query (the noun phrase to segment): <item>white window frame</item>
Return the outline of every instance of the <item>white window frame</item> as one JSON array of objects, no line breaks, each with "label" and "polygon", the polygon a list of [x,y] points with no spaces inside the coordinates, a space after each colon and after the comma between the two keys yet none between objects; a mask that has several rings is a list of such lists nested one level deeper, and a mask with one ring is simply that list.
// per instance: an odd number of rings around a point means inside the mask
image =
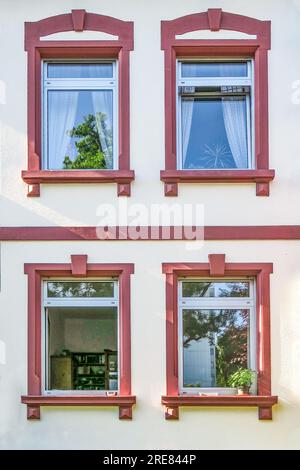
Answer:
[{"label": "white window frame", "polygon": [[[41,312],[42,336],[41,340],[42,348],[42,389],[44,395],[105,395],[111,393],[113,390],[56,390],[48,388],[49,382],[49,349],[48,339],[49,335],[48,326],[48,307],[59,307],[63,308],[68,307],[117,307],[117,313],[118,348],[118,389],[113,391],[119,394],[120,386],[120,330],[119,307],[119,281],[114,278],[75,278],[62,278],[64,277],[54,278],[43,278],[42,292],[43,294],[41,301]],[[47,297],[47,282],[58,282],[56,281],[67,282],[105,282],[109,281],[114,283],[114,297],[108,297],[94,298],[88,297],[84,298],[80,297],[59,298]]]},{"label": "white window frame", "polygon": [[[248,166],[246,169],[255,169],[254,152],[254,136],[255,138],[254,126],[254,62],[252,58],[247,58],[243,57],[237,58],[206,58],[178,58],[176,62],[176,91],[177,95],[176,104],[176,129],[177,161],[177,169],[187,171],[188,169],[183,168],[182,141],[181,106],[182,99],[179,93],[179,87],[186,86],[249,86],[251,90],[250,95],[246,95],[247,130],[248,156]],[[247,77],[205,77],[201,78],[191,77],[182,77],[181,72],[181,64],[185,62],[206,63],[243,62],[247,62]],[[201,170],[209,171],[213,169],[199,168],[194,171]],[[230,170],[243,170],[240,168],[230,168]],[[212,170],[223,170],[221,167]]]},{"label": "white window frame", "polygon": [[[255,279],[247,277],[213,278],[208,278],[191,277],[187,278],[180,278],[178,282],[178,352],[179,392],[182,394],[207,394],[216,395],[233,394],[236,389],[228,387],[184,387],[183,383],[183,357],[184,351],[182,337],[183,339],[183,310],[194,309],[216,310],[219,309],[246,309],[250,311],[249,320],[248,359],[248,367],[253,370],[257,370],[256,343],[256,304]],[[202,297],[194,298],[182,297],[182,282],[194,282],[196,281],[207,282],[241,282],[245,281],[249,282],[249,297]],[[253,384],[254,388],[257,385]]]},{"label": "white window frame", "polygon": [[[77,90],[81,91],[86,90],[105,90],[112,91],[113,95],[112,125],[113,127],[113,168],[109,169],[103,169],[103,171],[108,170],[118,170],[118,63],[116,59],[94,60],[84,59],[80,60],[58,59],[48,59],[42,61],[42,165],[44,170],[51,170],[48,152],[48,114],[47,110],[48,106],[48,91],[53,90]],[[89,64],[97,64],[111,63],[113,71],[113,78],[47,78],[47,65],[51,63],[54,64],[58,63],[65,64],[73,63],[80,64],[88,63]],[[63,169],[51,171],[68,171]],[[79,171],[89,171],[89,169],[82,169]]]}]

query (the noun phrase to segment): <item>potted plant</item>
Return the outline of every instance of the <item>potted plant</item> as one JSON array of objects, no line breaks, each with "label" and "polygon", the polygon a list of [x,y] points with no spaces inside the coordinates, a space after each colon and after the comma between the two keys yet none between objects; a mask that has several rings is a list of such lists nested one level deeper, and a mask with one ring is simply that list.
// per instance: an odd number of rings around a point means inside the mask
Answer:
[{"label": "potted plant", "polygon": [[254,380],[256,375],[255,371],[250,369],[239,367],[235,372],[231,374],[228,380],[228,384],[232,387],[237,388],[237,391],[239,395],[245,394],[249,394],[250,387]]}]

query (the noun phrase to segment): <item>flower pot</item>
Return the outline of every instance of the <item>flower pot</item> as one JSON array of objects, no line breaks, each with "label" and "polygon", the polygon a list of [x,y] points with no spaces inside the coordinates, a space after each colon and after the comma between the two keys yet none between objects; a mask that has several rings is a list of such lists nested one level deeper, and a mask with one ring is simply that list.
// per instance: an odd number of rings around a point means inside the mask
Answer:
[{"label": "flower pot", "polygon": [[249,394],[250,386],[239,386],[241,387],[237,387],[237,391],[238,395],[245,395]]}]

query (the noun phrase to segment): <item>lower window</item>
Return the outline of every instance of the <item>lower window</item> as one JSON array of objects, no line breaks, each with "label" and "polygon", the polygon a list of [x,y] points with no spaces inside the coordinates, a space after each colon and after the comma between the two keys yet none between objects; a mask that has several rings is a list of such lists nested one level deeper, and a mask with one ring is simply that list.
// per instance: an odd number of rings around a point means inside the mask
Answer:
[{"label": "lower window", "polygon": [[53,280],[44,282],[44,294],[43,305],[45,348],[45,394],[70,393],[80,393],[89,392],[101,393],[111,391],[119,392],[118,345],[119,341],[118,314],[118,280],[88,281]]},{"label": "lower window", "polygon": [[256,386],[256,316],[254,298],[254,280],[245,279],[225,280],[217,280],[193,279],[179,281],[179,343],[180,389],[182,393],[216,394],[257,393]]}]

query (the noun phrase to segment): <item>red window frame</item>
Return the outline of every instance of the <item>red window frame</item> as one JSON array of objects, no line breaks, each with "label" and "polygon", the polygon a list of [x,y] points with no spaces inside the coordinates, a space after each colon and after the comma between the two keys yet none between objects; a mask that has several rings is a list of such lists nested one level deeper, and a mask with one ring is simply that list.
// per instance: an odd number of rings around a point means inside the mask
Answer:
[{"label": "red window frame", "polygon": [[[277,403],[279,397],[271,395],[271,358],[270,335],[270,275],[273,271],[273,263],[225,263],[225,254],[210,254],[208,263],[163,263],[162,270],[166,277],[166,395],[162,396],[162,403],[165,407],[165,419],[179,419],[179,406],[257,406],[259,411],[259,420],[272,420],[272,406]],[[257,395],[223,395],[215,396],[181,395],[179,391],[178,368],[178,278],[197,276],[207,278],[211,277],[252,276],[256,278],[256,292],[257,300],[256,317],[258,390]]]},{"label": "red window frame", "polygon": [[[268,51],[270,47],[270,38],[271,22],[225,12],[220,9],[208,9],[208,11],[182,17],[169,21],[161,21],[161,48],[164,52],[165,68],[165,170],[161,171],[161,179],[164,183],[165,189],[165,196],[178,196],[178,183],[235,183],[252,182],[256,183],[256,196],[269,196],[269,183],[275,176],[274,170],[269,170],[268,119]],[[214,56],[235,57],[243,54],[254,58],[255,122],[255,169],[241,170],[177,170],[176,143],[176,57]],[[220,29],[236,31],[252,35],[256,35],[256,39],[234,39],[230,40],[208,39],[177,39],[175,35],[181,35],[193,31],[202,30],[219,31]]]},{"label": "red window frame", "polygon": [[[121,20],[107,16],[92,13],[88,13],[84,10],[72,10],[71,13],[54,16],[35,22],[25,22],[25,47],[28,57],[28,169],[22,172],[22,178],[29,185],[28,196],[40,196],[40,183],[108,183],[115,182],[118,186],[118,196],[130,196],[130,184],[134,179],[134,171],[130,170],[130,138],[129,115],[130,108],[129,71],[129,58],[130,52],[133,48],[133,22]],[[118,130],[119,136],[118,170],[63,170],[59,171],[42,169],[41,155],[42,151],[41,98],[41,60],[49,58],[83,58],[118,58],[119,114]],[[85,30],[96,31],[118,36],[118,40],[79,40],[57,41],[41,40],[41,37],[61,32],[74,31],[80,32]]]},{"label": "red window frame", "polygon": [[[40,406],[119,406],[119,419],[132,419],[132,407],[136,401],[136,397],[131,394],[131,354],[130,309],[130,277],[134,272],[134,264],[87,264],[87,255],[71,255],[71,264],[24,264],[24,271],[28,276],[28,394],[21,397],[21,402],[27,405],[27,419],[40,419]],[[119,305],[120,347],[120,390],[117,396],[101,396],[93,394],[87,395],[78,395],[48,396],[42,394],[42,339],[41,324],[42,278],[59,277],[58,276],[80,278],[115,276],[119,278]]]}]

